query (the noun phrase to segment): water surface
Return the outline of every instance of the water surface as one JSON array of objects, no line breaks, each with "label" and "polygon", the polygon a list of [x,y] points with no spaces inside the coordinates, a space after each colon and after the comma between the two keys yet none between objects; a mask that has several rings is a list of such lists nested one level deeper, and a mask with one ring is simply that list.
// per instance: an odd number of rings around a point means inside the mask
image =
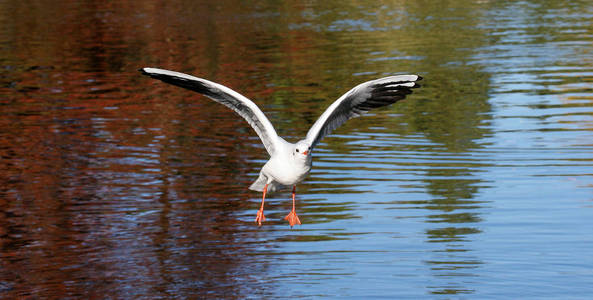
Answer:
[{"label": "water surface", "polygon": [[[64,1],[57,3],[4,1],[0,5],[0,151],[0,298],[292,298],[499,298],[588,298],[593,292],[593,6],[580,1],[458,1],[438,3],[419,1],[317,3],[313,2],[170,1],[136,4]],[[255,100],[283,136],[292,142],[299,140],[327,106],[355,84],[385,75],[412,73],[424,76],[423,86],[403,102],[348,122],[314,150],[314,168],[307,180],[298,187],[297,210],[304,225],[291,229],[283,219],[291,206],[289,192],[273,194],[266,204],[266,222],[260,229],[253,223],[261,195],[247,189],[268,157],[251,128],[228,109],[201,96],[139,75],[137,69],[146,65],[186,72],[224,84]]]}]

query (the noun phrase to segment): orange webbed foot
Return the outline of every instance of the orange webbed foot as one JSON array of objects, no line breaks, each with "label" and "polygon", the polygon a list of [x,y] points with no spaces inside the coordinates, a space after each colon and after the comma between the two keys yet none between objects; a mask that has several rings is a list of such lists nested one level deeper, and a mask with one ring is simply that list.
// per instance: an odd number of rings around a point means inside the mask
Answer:
[{"label": "orange webbed foot", "polygon": [[258,225],[259,226],[261,226],[263,221],[266,219],[264,215],[263,209],[259,209],[261,210],[258,210],[255,221]]},{"label": "orange webbed foot", "polygon": [[301,225],[301,222],[297,215],[295,210],[292,210],[284,219],[288,221],[291,227],[292,227],[296,224]]}]

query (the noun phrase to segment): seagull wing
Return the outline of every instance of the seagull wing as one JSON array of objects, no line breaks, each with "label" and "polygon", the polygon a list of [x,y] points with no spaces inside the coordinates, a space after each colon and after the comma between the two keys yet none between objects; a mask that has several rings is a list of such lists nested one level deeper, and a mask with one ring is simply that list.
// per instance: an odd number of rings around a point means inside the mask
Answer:
[{"label": "seagull wing", "polygon": [[363,83],[353,88],[330,105],[310,129],[306,136],[306,141],[313,147],[317,145],[321,139],[350,119],[361,115],[372,109],[389,105],[405,98],[405,96],[412,93],[412,88],[420,87],[416,82],[423,78],[417,75],[398,75],[377,79]]},{"label": "seagull wing", "polygon": [[273,126],[256,104],[242,95],[225,86],[207,80],[182,73],[162,69],[152,68],[142,68],[140,70],[143,74],[170,84],[197,92],[211,99],[228,107],[233,110],[246,120],[253,128],[260,138],[270,156],[272,156],[277,148],[279,138]]}]

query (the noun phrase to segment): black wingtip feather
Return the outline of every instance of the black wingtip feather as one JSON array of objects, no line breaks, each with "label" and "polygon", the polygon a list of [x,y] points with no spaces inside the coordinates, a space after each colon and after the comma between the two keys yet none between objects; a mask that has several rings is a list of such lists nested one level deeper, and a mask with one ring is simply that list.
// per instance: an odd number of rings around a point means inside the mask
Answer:
[{"label": "black wingtip feather", "polygon": [[211,90],[200,81],[192,81],[185,78],[178,77],[173,75],[156,73],[151,73],[146,71],[146,68],[142,68],[138,70],[142,73],[142,74],[158,80],[160,80],[166,83],[181,87],[190,90],[200,93],[207,96],[215,96],[215,92]]}]

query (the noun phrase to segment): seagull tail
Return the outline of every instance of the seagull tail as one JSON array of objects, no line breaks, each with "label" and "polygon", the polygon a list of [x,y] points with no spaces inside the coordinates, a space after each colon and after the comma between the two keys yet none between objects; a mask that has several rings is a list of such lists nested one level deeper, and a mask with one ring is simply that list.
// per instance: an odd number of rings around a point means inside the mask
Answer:
[{"label": "seagull tail", "polygon": [[[268,181],[268,177],[260,173],[258,179],[254,182],[253,182],[249,188],[251,190],[262,192],[265,186]],[[272,181],[272,182],[268,184],[267,191],[267,193],[276,191],[280,189],[285,188],[285,186],[279,184],[279,183]]]},{"label": "seagull tail", "polygon": [[267,181],[267,178],[261,174],[260,174],[259,178],[254,182],[253,182],[249,188],[251,190],[262,192],[263,192],[263,189]]}]

